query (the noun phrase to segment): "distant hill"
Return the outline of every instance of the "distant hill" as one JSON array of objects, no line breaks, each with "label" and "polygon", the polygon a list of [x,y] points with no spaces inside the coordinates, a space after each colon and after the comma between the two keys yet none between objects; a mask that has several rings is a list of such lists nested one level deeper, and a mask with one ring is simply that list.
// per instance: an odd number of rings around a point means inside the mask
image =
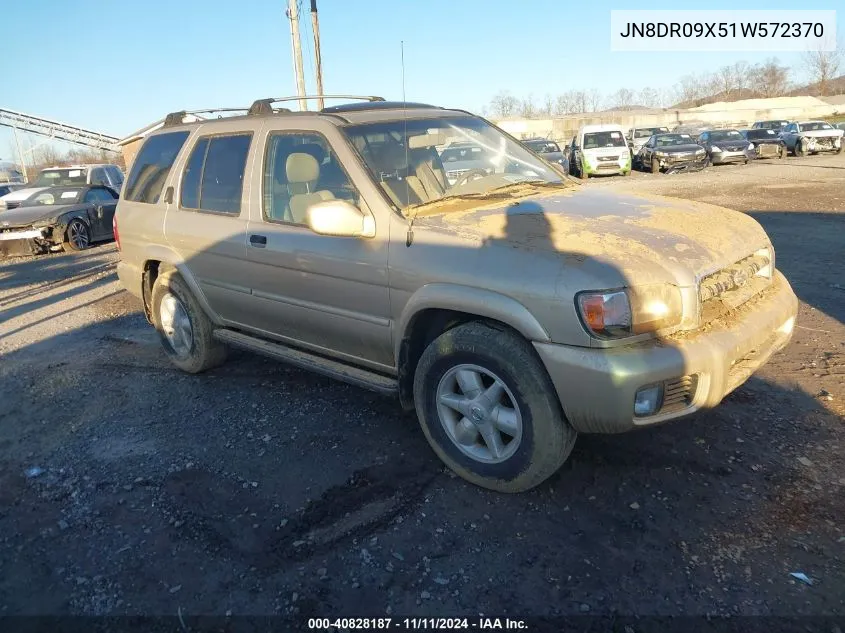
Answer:
[{"label": "distant hill", "polygon": [[[707,97],[685,101],[673,105],[668,109],[689,109],[716,102],[730,102],[748,99],[764,98],[763,94],[749,89],[745,89],[740,91],[720,92]],[[820,97],[821,94],[817,83],[812,83],[792,88],[782,96],[809,96]],[[845,94],[845,75],[841,75],[829,82],[827,91],[828,95]]]}]

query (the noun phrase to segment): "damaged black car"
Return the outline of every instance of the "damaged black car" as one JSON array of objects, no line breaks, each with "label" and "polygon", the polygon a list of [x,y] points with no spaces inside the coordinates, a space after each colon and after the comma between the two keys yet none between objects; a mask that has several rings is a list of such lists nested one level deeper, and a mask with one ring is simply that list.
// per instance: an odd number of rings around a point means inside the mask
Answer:
[{"label": "damaged black car", "polygon": [[664,133],[651,136],[639,152],[637,163],[644,169],[650,169],[652,173],[675,173],[683,171],[697,171],[706,167],[709,161],[705,148],[697,144],[690,134],[678,133]]},{"label": "damaged black car", "polygon": [[787,152],[786,145],[774,129],[768,129],[757,128],[742,131],[742,134],[749,143],[751,148],[754,152],[757,159],[774,158],[783,159]]},{"label": "damaged black car", "polygon": [[113,219],[118,198],[117,192],[107,186],[57,186],[42,190],[15,209],[0,212],[0,255],[7,256],[37,254],[62,250],[79,251],[87,248],[94,242],[113,239]]}]

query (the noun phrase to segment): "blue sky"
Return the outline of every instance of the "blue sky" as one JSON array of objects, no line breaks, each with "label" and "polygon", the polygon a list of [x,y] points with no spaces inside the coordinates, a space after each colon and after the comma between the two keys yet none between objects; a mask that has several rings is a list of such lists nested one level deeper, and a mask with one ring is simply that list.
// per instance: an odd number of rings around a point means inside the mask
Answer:
[{"label": "blue sky", "polygon": [[[4,2],[4,68],[0,106],[122,136],[176,109],[247,105],[255,98],[295,94],[288,23],[285,16],[286,0],[243,0],[239,2],[184,0],[42,0],[37,11],[25,2]],[[596,89],[609,94],[621,87],[669,89],[684,74],[710,71],[742,59],[755,64],[773,53],[622,53],[609,51],[610,9],[638,9],[796,9],[796,2],[694,2],[662,1],[610,3],[556,1],[506,2],[502,0],[319,0],[325,91],[333,93],[374,94],[401,99],[400,40],[405,42],[406,98],[478,111],[502,88],[518,96],[554,94],[570,89]],[[302,37],[309,91],[314,89],[309,0],[302,0]],[[0,157],[8,158],[11,135],[0,127]],[[799,54],[776,54],[783,64],[799,66]],[[839,2],[821,1],[804,8],[835,9]],[[838,32],[845,32],[840,11]]]}]

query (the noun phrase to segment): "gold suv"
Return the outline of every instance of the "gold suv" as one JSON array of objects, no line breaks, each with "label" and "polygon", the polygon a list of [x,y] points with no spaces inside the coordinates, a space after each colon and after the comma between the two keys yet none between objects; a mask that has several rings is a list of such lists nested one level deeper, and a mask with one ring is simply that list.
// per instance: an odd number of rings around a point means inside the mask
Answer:
[{"label": "gold suv", "polygon": [[[553,474],[569,456],[578,432],[616,433],[659,423],[716,405],[790,339],[797,310],[797,297],[775,265],[775,252],[761,225],[745,214],[699,203],[618,195],[579,184],[488,121],[463,111],[369,97],[317,111],[292,112],[266,98],[237,113],[219,112],[216,117],[184,124],[185,112],[173,113],[145,140],[132,165],[114,221],[121,255],[117,273],[126,288],[141,299],[173,365],[193,374],[221,364],[228,345],[254,351],[379,392],[397,395],[403,406],[416,411],[425,436],[438,456],[461,477],[487,488],[510,492],[528,490]],[[464,171],[448,179],[441,156],[449,147],[479,148]]]}]

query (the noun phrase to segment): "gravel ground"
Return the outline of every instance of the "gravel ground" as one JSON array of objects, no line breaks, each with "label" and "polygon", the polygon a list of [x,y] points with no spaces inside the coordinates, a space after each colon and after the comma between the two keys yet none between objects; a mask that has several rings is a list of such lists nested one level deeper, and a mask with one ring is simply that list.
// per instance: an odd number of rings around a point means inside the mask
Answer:
[{"label": "gravel ground", "polygon": [[[280,614],[292,629],[310,616],[491,614],[500,615],[845,615],[845,388],[845,229],[845,155],[710,169],[704,173],[605,179],[586,186],[629,188],[694,198],[752,212],[771,233],[779,262],[803,302],[793,343],[717,408],[676,423],[619,436],[582,436],[563,470],[535,491],[513,497],[474,488],[444,470],[427,445],[414,419],[390,399],[235,351],[223,367],[197,377],[172,370],[133,298],[121,290],[112,267],[119,255],[111,244],[83,252],[4,261],[0,273],[0,615],[37,614],[121,615]],[[812,586],[790,577],[790,572],[807,573]]]}]

